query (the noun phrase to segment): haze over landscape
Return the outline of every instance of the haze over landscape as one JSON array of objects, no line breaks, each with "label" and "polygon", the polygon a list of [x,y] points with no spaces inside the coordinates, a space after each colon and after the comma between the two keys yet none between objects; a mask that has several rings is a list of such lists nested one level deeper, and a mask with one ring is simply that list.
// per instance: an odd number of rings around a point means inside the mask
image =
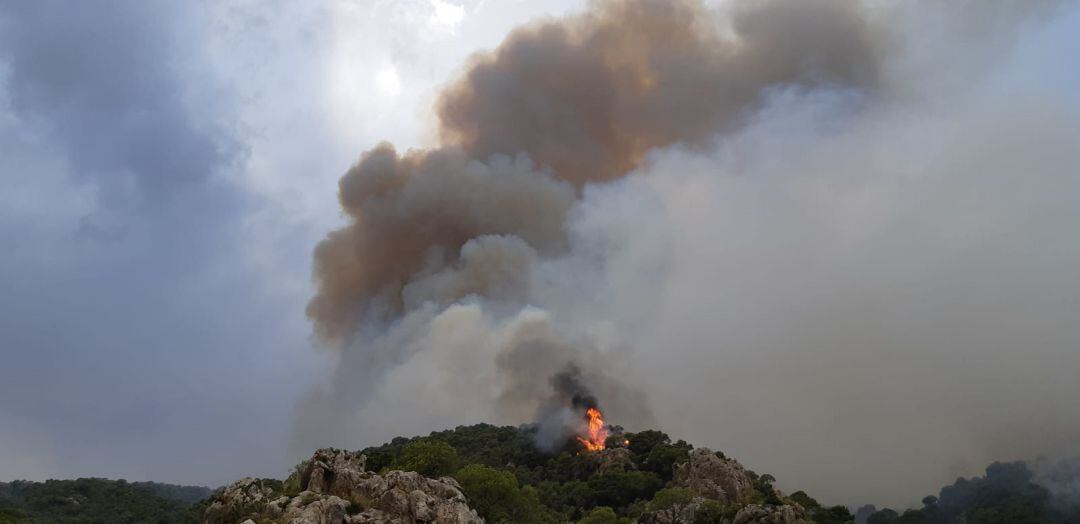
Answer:
[{"label": "haze over landscape", "polygon": [[[957,478],[978,475],[993,461],[1047,463],[1080,456],[1080,101],[1080,4],[1062,1],[596,1],[443,0],[283,2],[0,2],[0,328],[0,482],[89,476],[216,486],[250,475],[279,478],[318,447],[355,449],[462,425],[536,423],[538,447],[553,450],[578,430],[580,411],[602,406],[606,420],[631,432],[654,428],[727,454],[829,504],[908,507]],[[1051,484],[1055,469],[1036,470]]]}]

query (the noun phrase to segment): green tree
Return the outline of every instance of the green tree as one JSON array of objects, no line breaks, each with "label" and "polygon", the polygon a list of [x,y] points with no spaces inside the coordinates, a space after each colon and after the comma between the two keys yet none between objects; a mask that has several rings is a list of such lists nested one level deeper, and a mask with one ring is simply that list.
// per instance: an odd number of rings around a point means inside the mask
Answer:
[{"label": "green tree", "polygon": [[649,503],[647,507],[648,511],[656,511],[668,509],[681,505],[689,504],[693,500],[694,496],[693,492],[687,489],[681,488],[666,488],[658,491]]},{"label": "green tree", "polygon": [[616,508],[624,508],[636,500],[640,499],[649,500],[663,485],[662,480],[653,473],[637,471],[614,471],[595,475],[588,479],[587,484],[595,494],[596,504]]},{"label": "green tree", "polygon": [[666,488],[658,491],[646,507],[647,511],[651,512],[654,521],[669,524],[685,523],[684,513],[688,513],[693,505],[694,495],[692,491],[682,488]]},{"label": "green tree", "polygon": [[621,434],[609,435],[605,440],[605,447],[608,448],[625,447],[628,442],[625,435]]},{"label": "green tree", "polygon": [[597,466],[596,462],[590,454],[574,454],[567,452],[563,452],[547,462],[544,468],[544,478],[562,483],[578,480],[584,481],[596,472]]},{"label": "green tree", "polygon": [[586,482],[580,481],[572,481],[561,484],[551,481],[544,481],[537,486],[541,502],[548,507],[563,514],[568,518],[572,519],[582,516],[584,512],[596,505],[595,494]]},{"label": "green tree", "polygon": [[790,500],[800,505],[809,510],[812,510],[820,507],[820,504],[816,500],[811,497],[804,491],[800,490],[793,493],[788,497]]},{"label": "green tree", "polygon": [[854,517],[846,506],[837,505],[826,508],[819,507],[811,510],[811,515],[814,521],[818,524],[849,524],[854,522]]},{"label": "green tree", "polygon": [[763,503],[773,505],[781,505],[783,503],[772,484],[777,480],[770,474],[764,474],[759,476],[751,475],[754,488],[760,495]]},{"label": "green tree", "polygon": [[468,498],[469,502],[488,523],[519,523],[528,524],[548,522],[553,518],[540,503],[537,490],[529,485],[521,489],[512,473],[476,464],[472,464],[458,471],[455,476]]},{"label": "green tree", "polygon": [[867,524],[892,524],[898,522],[901,516],[894,510],[887,508],[885,508],[870,515],[867,520]]},{"label": "green tree", "polygon": [[367,458],[366,467],[373,471],[382,471],[390,466],[401,453],[404,447],[412,441],[403,437],[396,437],[389,442],[380,446],[365,448],[362,452]]},{"label": "green tree", "polygon": [[456,470],[459,460],[457,451],[447,443],[440,441],[419,440],[407,444],[392,464],[392,469],[399,469],[407,471],[414,471],[429,477],[437,477],[449,475]]},{"label": "green tree", "polygon": [[681,440],[675,444],[671,444],[661,443],[657,444],[650,450],[642,464],[642,469],[646,471],[650,471],[657,474],[662,480],[669,481],[672,479],[673,469],[676,464],[687,462],[689,459],[689,453],[692,448],[689,444]]},{"label": "green tree", "polygon": [[619,517],[612,508],[605,506],[595,508],[589,513],[579,520],[577,524],[628,524],[632,522],[630,518]]},{"label": "green tree", "polygon": [[655,430],[646,430],[642,432],[626,434],[626,440],[630,441],[627,446],[634,454],[644,459],[655,446],[662,443],[670,443],[670,437],[665,433]]}]

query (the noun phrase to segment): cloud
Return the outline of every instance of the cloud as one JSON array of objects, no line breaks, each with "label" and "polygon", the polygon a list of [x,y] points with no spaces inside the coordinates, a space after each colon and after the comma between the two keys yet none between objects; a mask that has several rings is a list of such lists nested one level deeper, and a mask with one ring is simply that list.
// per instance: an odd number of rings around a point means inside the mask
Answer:
[{"label": "cloud", "polygon": [[[0,419],[29,429],[0,434],[0,456],[37,457],[2,474],[33,477],[94,475],[214,485],[248,474],[279,476],[310,448],[293,457],[287,448],[293,401],[328,362],[312,355],[303,307],[310,294],[311,248],[326,229],[342,222],[333,204],[335,179],[357,156],[356,146],[388,135],[404,145],[422,142],[425,120],[413,108],[482,42],[499,38],[509,26],[550,7],[530,4],[507,10],[498,6],[462,20],[459,36],[425,30],[432,4],[422,0],[407,4],[280,3],[272,10],[245,1],[172,5],[117,0],[87,5],[56,2],[4,3],[0,7],[0,240],[5,249],[0,265]],[[391,104],[377,94],[371,75],[336,75],[368,60],[396,67],[401,91]]]},{"label": "cloud", "polygon": [[38,477],[87,475],[218,483],[236,474],[237,463],[273,470],[284,453],[274,445],[240,445],[242,432],[285,424],[272,405],[289,397],[286,389],[256,397],[233,376],[238,369],[267,381],[283,372],[256,362],[255,355],[287,353],[288,343],[303,347],[304,327],[295,321],[293,332],[269,330],[301,315],[273,297],[246,254],[245,219],[255,204],[235,177],[245,136],[228,126],[230,102],[199,42],[201,12],[193,7],[156,6],[140,2],[105,2],[93,5],[38,2],[3,4],[0,61],[3,65],[0,145],[6,190],[0,215],[0,243],[10,249],[0,264],[0,350],[0,416],[35,430],[5,436],[0,451],[36,457],[35,434],[49,437],[43,458],[3,474]]},{"label": "cloud", "polygon": [[155,206],[186,185],[199,183],[209,178],[237,152],[222,124],[206,113],[196,114],[200,95],[179,79],[186,75],[199,74],[198,51],[186,37],[192,28],[192,13],[180,8],[166,14],[149,4],[138,2],[111,2],[93,7],[46,1],[8,4],[5,10],[6,26],[3,44],[10,71],[6,84],[12,113],[27,125],[36,125],[63,149],[73,176],[92,179],[100,186],[99,198],[105,206],[129,204],[129,199]]}]

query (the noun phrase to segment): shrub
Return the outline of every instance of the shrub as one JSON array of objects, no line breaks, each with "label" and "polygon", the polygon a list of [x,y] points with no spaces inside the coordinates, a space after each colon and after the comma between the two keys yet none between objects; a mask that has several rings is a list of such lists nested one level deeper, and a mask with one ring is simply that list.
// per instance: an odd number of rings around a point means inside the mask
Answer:
[{"label": "shrub", "polygon": [[412,442],[405,446],[401,453],[392,463],[391,468],[409,471],[414,471],[429,477],[437,477],[449,475],[456,470],[459,460],[457,451],[447,443],[439,441],[426,441],[422,440]]},{"label": "shrub", "polygon": [[510,522],[527,524],[551,521],[552,517],[540,503],[537,491],[532,486],[520,487],[512,473],[476,464],[472,464],[458,471],[455,475],[470,503],[487,522],[496,523]]},{"label": "shrub", "polygon": [[615,471],[594,475],[588,479],[587,484],[595,494],[596,504],[618,508],[624,508],[638,499],[650,499],[663,485],[661,479],[653,473],[637,471],[630,471],[622,472]]}]

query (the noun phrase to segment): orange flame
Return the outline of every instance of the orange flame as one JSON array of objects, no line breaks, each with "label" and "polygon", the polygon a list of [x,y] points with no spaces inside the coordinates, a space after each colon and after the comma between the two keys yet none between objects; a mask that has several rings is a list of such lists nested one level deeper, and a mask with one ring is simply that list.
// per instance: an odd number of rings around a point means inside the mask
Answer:
[{"label": "orange flame", "polygon": [[577,438],[585,447],[587,451],[599,451],[605,449],[605,441],[608,436],[608,430],[605,424],[601,411],[594,407],[589,407],[586,412],[588,419],[588,434],[585,436],[578,436]]}]

